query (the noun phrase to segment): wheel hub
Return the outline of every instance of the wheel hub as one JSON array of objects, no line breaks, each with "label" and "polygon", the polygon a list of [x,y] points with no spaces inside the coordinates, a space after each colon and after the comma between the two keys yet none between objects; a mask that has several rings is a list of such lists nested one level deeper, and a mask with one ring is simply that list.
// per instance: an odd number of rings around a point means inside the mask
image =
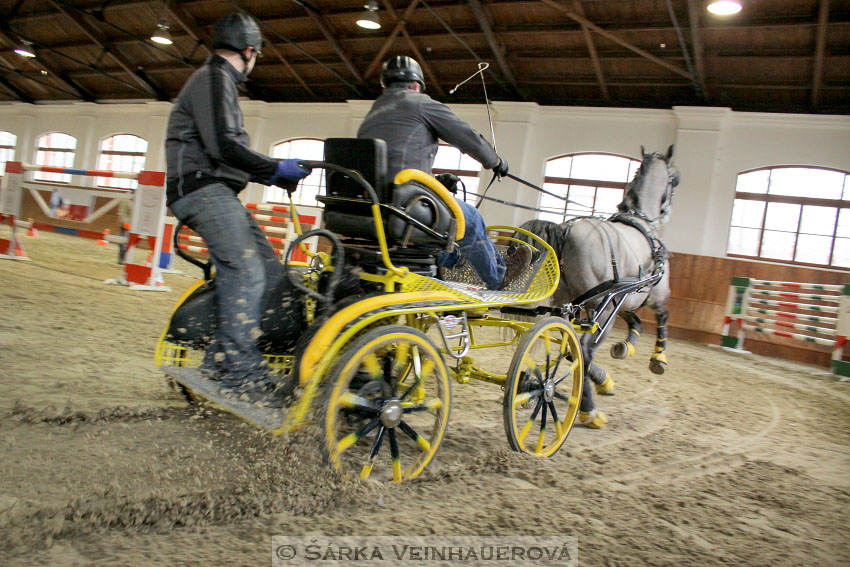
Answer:
[{"label": "wheel hub", "polygon": [[391,428],[397,427],[403,417],[403,411],[400,402],[397,400],[390,400],[383,405],[381,412],[381,421],[384,426]]},{"label": "wheel hub", "polygon": [[544,383],[543,390],[543,397],[546,402],[550,402],[554,399],[555,387],[554,381],[551,378]]}]

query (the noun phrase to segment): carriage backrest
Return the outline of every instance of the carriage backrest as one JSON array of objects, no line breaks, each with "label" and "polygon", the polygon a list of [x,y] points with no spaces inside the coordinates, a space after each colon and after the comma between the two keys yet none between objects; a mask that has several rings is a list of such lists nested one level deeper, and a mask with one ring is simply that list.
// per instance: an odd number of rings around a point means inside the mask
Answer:
[{"label": "carriage backrest", "polygon": [[[327,138],[324,144],[324,161],[357,171],[375,190],[380,202],[389,202],[389,183],[387,179],[387,149],[385,141],[377,139],[339,138]],[[326,180],[326,196],[335,197],[369,199],[362,186],[357,183],[348,176],[336,171],[328,170]]]}]

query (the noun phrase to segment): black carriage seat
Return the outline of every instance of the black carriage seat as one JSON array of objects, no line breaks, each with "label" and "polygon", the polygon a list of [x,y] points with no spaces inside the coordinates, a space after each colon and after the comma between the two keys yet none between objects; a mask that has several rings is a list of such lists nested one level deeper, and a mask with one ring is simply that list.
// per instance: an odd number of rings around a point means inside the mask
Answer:
[{"label": "black carriage seat", "polygon": [[[451,195],[446,191],[439,192],[415,180],[397,186],[387,176],[387,147],[382,139],[330,138],[325,141],[324,161],[359,172],[374,189],[381,206],[384,233],[392,262],[416,272],[435,275],[436,256],[440,250],[453,249],[458,225],[463,225],[462,213]],[[360,184],[342,172],[326,170],[326,194],[316,198],[324,204],[324,227],[346,239],[348,245],[361,246],[377,255],[378,236],[371,209],[371,198]]]}]

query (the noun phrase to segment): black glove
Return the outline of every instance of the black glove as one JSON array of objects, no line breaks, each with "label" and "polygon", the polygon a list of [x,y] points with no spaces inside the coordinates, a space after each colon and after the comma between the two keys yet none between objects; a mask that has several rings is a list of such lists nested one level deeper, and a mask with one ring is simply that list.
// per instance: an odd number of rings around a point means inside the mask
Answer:
[{"label": "black glove", "polygon": [[504,177],[508,175],[509,167],[507,161],[503,158],[499,156],[499,161],[497,165],[492,168],[493,172],[500,177]]},{"label": "black glove", "polygon": [[434,175],[434,176],[450,193],[455,194],[457,193],[457,185],[459,181],[459,177],[453,174],[449,173],[442,173]]}]

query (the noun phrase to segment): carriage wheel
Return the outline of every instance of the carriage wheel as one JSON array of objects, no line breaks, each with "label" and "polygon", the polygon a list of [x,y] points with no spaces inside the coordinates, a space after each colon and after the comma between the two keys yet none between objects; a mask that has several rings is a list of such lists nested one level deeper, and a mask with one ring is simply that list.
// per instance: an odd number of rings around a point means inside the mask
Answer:
[{"label": "carriage wheel", "polygon": [[581,352],[578,338],[568,322],[558,317],[551,317],[539,322],[523,334],[512,360],[506,382],[503,406],[504,425],[511,449],[539,457],[548,457],[557,452],[565,441],[574,423],[579,406],[582,389],[583,373]]},{"label": "carriage wheel", "polygon": [[322,421],[324,429],[325,453],[331,464],[347,478],[401,481],[414,478],[422,472],[435,455],[443,438],[448,423],[450,403],[450,383],[447,369],[439,351],[425,334],[410,327],[391,325],[372,330],[360,336],[341,352],[330,376]]}]

